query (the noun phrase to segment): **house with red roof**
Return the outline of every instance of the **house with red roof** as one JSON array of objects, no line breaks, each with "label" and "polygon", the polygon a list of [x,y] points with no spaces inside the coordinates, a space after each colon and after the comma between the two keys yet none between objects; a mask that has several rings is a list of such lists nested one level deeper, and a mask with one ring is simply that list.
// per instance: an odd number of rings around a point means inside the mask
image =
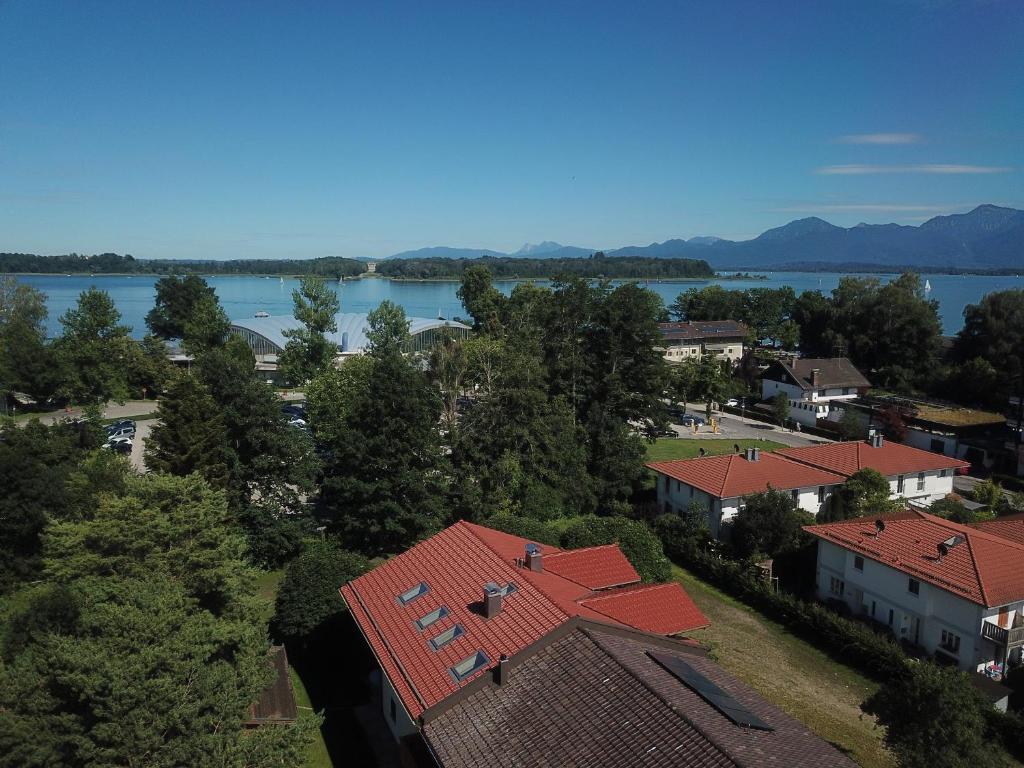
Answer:
[{"label": "house with red roof", "polygon": [[878,518],[869,517],[804,527],[818,539],[817,590],[821,600],[845,602],[852,611],[888,627],[896,637],[921,647],[943,661],[999,679],[1004,674],[1008,663],[1019,663],[1024,645],[1024,546],[1018,525],[999,527],[961,525],[922,511],[912,510]]},{"label": "house with red roof", "polygon": [[709,531],[714,538],[725,538],[725,530],[739,511],[746,496],[772,489],[789,492],[798,507],[816,515],[826,502],[835,487],[845,482],[846,478],[841,474],[789,459],[777,453],[764,452],[757,448],[748,448],[745,452],[683,460],[652,462],[646,465],[657,474],[657,497],[659,509],[666,513],[683,513],[694,501],[707,507]]},{"label": "house with red roof", "polygon": [[340,588],[342,595],[381,668],[381,703],[386,721],[398,740],[417,733],[420,715],[461,690],[473,680],[493,670],[502,658],[519,653],[574,617],[661,635],[674,635],[707,626],[709,622],[678,583],[645,584],[617,545],[565,550],[462,521],[420,543]]},{"label": "house with red roof", "polygon": [[881,434],[874,433],[869,440],[828,443],[811,446],[780,449],[777,453],[789,459],[846,477],[866,468],[877,470],[889,480],[892,497],[905,499],[921,505],[926,505],[945,497],[953,492],[953,477],[959,471],[965,471],[971,465],[963,460],[884,439]]}]

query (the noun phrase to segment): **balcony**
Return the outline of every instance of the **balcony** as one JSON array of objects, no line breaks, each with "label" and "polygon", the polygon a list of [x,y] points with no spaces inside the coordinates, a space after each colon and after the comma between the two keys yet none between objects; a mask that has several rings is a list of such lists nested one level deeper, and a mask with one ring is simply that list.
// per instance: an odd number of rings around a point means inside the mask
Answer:
[{"label": "balcony", "polygon": [[998,644],[1006,646],[1008,648],[1012,648],[1024,645],[1024,626],[1011,628],[1003,628],[994,623],[984,620],[982,628],[982,637]]}]

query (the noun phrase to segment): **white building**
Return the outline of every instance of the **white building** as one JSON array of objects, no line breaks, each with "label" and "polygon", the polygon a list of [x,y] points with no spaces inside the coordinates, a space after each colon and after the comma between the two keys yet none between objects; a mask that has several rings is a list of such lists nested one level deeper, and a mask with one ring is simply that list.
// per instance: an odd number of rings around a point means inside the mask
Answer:
[{"label": "white building", "polygon": [[719,321],[693,321],[658,323],[663,338],[664,356],[669,362],[681,362],[687,359],[701,359],[703,355],[710,354],[721,360],[727,360],[734,363],[743,356],[749,329],[741,322],[730,320]]},{"label": "white building", "polygon": [[1019,663],[1024,642],[1024,546],[1024,520],[1018,520],[1018,541],[998,533],[1003,529],[960,525],[920,511],[908,511],[880,519],[862,518],[804,528],[818,539],[817,591],[820,599],[844,601],[855,614],[866,616],[891,629],[896,637],[916,645],[963,670],[982,672],[997,679],[1004,675],[1007,662]]},{"label": "white building", "polygon": [[785,394],[789,402],[789,418],[806,426],[815,426],[818,419],[826,419],[833,403],[840,404],[855,398],[866,391],[870,384],[847,358],[804,358],[800,359],[773,362],[762,375],[762,400],[772,399],[780,392]]},{"label": "white building", "polygon": [[766,453],[750,447],[742,454],[738,453],[685,460],[654,462],[646,465],[657,473],[657,496],[659,510],[668,513],[682,513],[694,502],[704,503],[708,510],[708,526],[712,537],[722,538],[726,529],[741,507],[745,496],[771,489],[789,492],[799,507],[815,515],[820,511],[835,487],[846,481],[842,475],[787,459],[776,453]]},{"label": "white building", "polygon": [[728,523],[739,512],[745,496],[772,489],[790,492],[799,508],[817,516],[834,490],[862,468],[875,469],[888,478],[892,498],[902,498],[920,505],[927,505],[952,493],[954,472],[969,466],[966,462],[904,445],[885,441],[878,435],[870,441],[832,443],[796,448],[785,448],[769,454],[753,449],[728,455],[649,463],[648,467],[656,473],[657,504],[660,511],[682,513],[693,500],[707,505],[709,531],[714,538],[722,538]]},{"label": "white building", "polygon": [[848,477],[860,470],[868,468],[876,470],[888,479],[892,498],[900,498],[926,505],[943,498],[953,492],[953,478],[957,471],[967,469],[970,464],[960,459],[885,440],[881,435],[875,434],[870,440],[831,443],[805,447],[780,449],[778,453],[790,459]]}]

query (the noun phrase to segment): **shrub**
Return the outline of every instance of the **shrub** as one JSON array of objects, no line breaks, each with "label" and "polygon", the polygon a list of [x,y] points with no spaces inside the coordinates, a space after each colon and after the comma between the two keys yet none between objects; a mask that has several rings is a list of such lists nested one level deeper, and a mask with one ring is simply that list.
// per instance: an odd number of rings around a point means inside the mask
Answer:
[{"label": "shrub", "polygon": [[289,564],[277,595],[273,625],[274,634],[281,640],[307,640],[323,624],[346,607],[338,590],[343,584],[369,570],[369,560],[362,555],[344,550],[333,541],[317,541],[308,543],[304,551]]}]

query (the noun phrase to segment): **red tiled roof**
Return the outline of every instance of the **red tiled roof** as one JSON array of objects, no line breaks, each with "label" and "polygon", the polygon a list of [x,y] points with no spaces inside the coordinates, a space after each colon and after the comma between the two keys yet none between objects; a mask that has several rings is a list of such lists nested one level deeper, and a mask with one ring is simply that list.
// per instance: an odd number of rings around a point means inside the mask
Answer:
[{"label": "red tiled roof", "polygon": [[968,462],[891,441],[885,440],[880,447],[874,447],[865,441],[840,442],[803,447],[778,449],[777,453],[799,462],[848,476],[864,468],[874,469],[887,476],[943,469],[954,469],[970,467]]},{"label": "red tiled roof", "polygon": [[758,461],[747,460],[744,455],[734,454],[679,460],[647,463],[648,468],[702,490],[717,498],[732,498],[765,491],[770,487],[781,490],[845,483],[845,478],[827,471],[762,451]]},{"label": "red tiled roof", "polygon": [[[976,528],[958,524],[921,511],[910,511],[884,517],[885,529],[876,536],[875,517],[870,517],[805,527],[809,533],[929,583],[967,600],[988,607],[1000,606],[1024,598],[1024,545]],[[956,536],[964,540],[952,547],[945,556],[939,557],[938,545]]]},{"label": "red tiled roof", "polygon": [[609,591],[592,598],[581,601],[582,605],[622,624],[653,633],[667,635],[708,626],[709,622],[690,597],[677,582],[627,587]]},{"label": "red tiled roof", "polygon": [[543,558],[544,568],[557,575],[593,590],[601,589],[639,582],[641,578],[616,544],[565,551],[553,554],[545,553]]},{"label": "red tiled roof", "polygon": [[[698,610],[695,617],[684,592],[647,595],[636,589],[639,606],[627,611],[625,604],[586,604],[601,593],[555,572],[559,567],[588,583],[614,583],[630,574],[632,584],[640,580],[616,546],[591,548],[569,557],[556,547],[543,546],[544,570],[538,573],[518,566],[528,540],[461,521],[340,588],[357,623],[412,718],[461,688],[449,669],[479,650],[486,654],[491,668],[502,654],[515,654],[573,616],[648,629],[672,624],[669,631],[678,632],[708,624]],[[492,581],[503,587],[514,582],[516,590],[504,598],[501,612],[488,620],[482,614],[483,585]],[[459,623],[465,633],[435,652],[428,640]],[[420,632],[415,621],[444,606],[449,614]],[[428,591],[403,606],[397,597],[422,582],[428,584]],[[592,567],[582,560],[588,551],[596,560]],[[696,623],[686,624],[684,617],[693,617]]]},{"label": "red tiled roof", "polygon": [[972,527],[990,534],[1024,545],[1024,514],[1015,514],[973,524]]}]

